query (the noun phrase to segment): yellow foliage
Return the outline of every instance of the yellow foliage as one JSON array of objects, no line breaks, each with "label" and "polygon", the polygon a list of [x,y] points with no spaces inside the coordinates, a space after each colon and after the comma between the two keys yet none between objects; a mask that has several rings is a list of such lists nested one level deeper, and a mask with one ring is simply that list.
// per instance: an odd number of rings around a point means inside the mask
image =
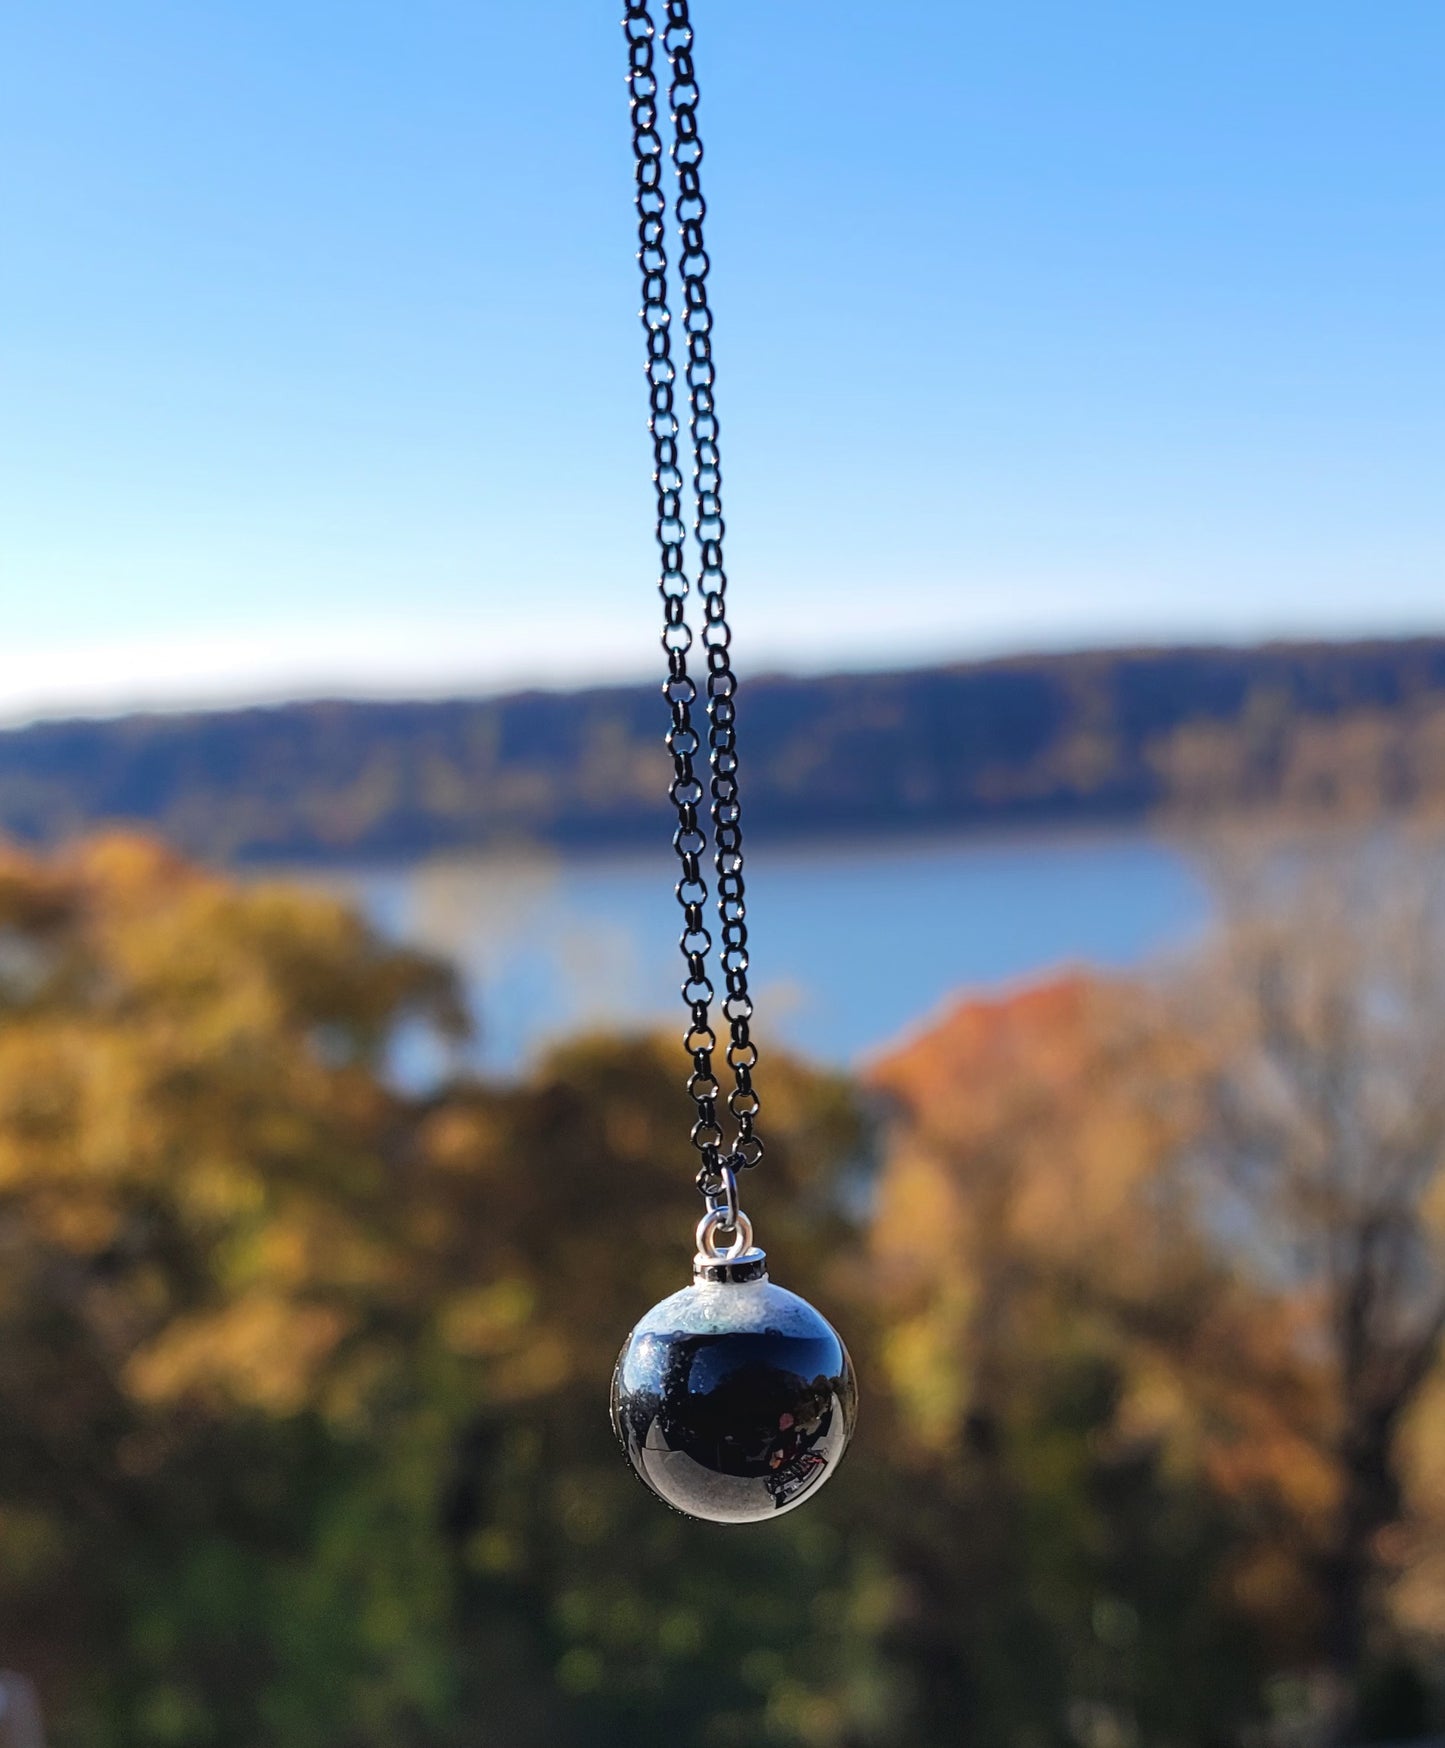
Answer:
[{"label": "yellow foliage", "polygon": [[526,1328],[535,1311],[536,1295],[529,1283],[517,1278],[509,1278],[459,1294],[450,1300],[442,1315],[440,1329],[443,1341],[452,1352],[473,1358],[493,1355],[515,1347],[520,1332]]},{"label": "yellow foliage", "polygon": [[382,946],[344,904],[275,882],[243,886],[200,869],[146,839],[120,834],[86,844],[48,864],[9,850],[0,855],[0,1211],[26,1237],[24,1291],[57,1294],[113,1363],[115,1381],[140,1404],[222,1396],[276,1413],[299,1409],[359,1317],[355,1307],[402,1281],[407,1269],[385,1220],[389,1135],[398,1107],[376,1072],[389,1028],[409,1010],[454,1027],[459,1007],[447,975],[431,962]]},{"label": "yellow foliage", "polygon": [[276,1415],[293,1414],[309,1402],[315,1377],[351,1327],[337,1306],[301,1303],[253,1291],[210,1312],[177,1320],[133,1353],[125,1369],[126,1382],[142,1402],[158,1403],[189,1396],[205,1401],[226,1399]]}]

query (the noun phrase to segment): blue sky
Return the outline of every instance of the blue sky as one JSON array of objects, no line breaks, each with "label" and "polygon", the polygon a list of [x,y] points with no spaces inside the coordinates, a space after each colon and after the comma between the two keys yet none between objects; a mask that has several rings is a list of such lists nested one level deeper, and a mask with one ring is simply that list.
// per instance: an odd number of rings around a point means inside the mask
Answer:
[{"label": "blue sky", "polygon": [[[1445,629],[1445,125],[1445,8],[1436,0],[1210,0],[1192,5],[924,0],[895,7],[696,0],[734,610],[742,668],[872,663],[1104,641]],[[0,18],[0,419],[0,714],[329,691],[420,692],[651,672],[658,659],[621,35],[615,0],[408,0],[406,7],[326,0],[45,0]]]}]

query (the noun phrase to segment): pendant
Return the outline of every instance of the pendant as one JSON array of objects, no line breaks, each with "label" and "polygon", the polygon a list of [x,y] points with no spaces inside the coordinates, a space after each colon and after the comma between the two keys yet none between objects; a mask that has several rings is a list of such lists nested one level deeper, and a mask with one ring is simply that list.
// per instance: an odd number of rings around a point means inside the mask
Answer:
[{"label": "pendant", "polygon": [[776,1517],[808,1499],[837,1467],[855,1427],[857,1396],[852,1364],[841,1339],[823,1316],[806,1301],[769,1281],[764,1252],[752,1246],[747,1216],[739,1214],[734,1245],[720,1256],[709,1247],[713,1215],[700,1225],[693,1284],[662,1301],[638,1323],[621,1349],[612,1384],[612,1424],[636,1474],[661,1500],[688,1516],[720,1523],[747,1523]]}]

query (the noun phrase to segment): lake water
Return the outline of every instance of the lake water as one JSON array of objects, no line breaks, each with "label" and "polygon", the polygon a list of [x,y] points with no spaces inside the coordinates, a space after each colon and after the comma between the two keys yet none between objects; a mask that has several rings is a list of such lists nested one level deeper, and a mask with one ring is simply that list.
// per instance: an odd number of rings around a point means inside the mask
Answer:
[{"label": "lake water", "polygon": [[[1206,920],[1208,902],[1203,880],[1184,849],[1157,836],[1122,834],[914,840],[749,849],[749,930],[759,1037],[776,1038],[817,1061],[852,1065],[925,1021],[958,993],[1027,979],[1070,964],[1125,968],[1186,940]],[[406,868],[345,870],[312,877],[359,902],[385,934],[447,956],[461,969],[478,1028],[472,1059],[487,1072],[514,1073],[550,1040],[588,1028],[683,1024],[672,854],[664,842],[655,853],[571,857],[517,852],[437,860]],[[403,1065],[407,1078],[428,1076],[420,1042]]]}]

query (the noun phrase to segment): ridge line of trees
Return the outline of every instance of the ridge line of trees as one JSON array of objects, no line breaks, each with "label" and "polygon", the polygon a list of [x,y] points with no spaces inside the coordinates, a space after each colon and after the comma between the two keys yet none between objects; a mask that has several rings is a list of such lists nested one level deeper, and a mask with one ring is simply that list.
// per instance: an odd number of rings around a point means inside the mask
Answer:
[{"label": "ridge line of trees", "polygon": [[[1387,641],[1100,651],[1030,656],[904,672],[745,679],[741,728],[750,832],[756,837],[865,833],[1266,814],[1344,821],[1445,812],[1445,638]],[[0,831],[33,844],[63,843],[101,825],[141,826],[210,861],[398,858],[508,844],[592,846],[661,842],[665,711],[651,683],[580,692],[400,703],[333,701],[186,714],[43,722],[0,734]]]}]

